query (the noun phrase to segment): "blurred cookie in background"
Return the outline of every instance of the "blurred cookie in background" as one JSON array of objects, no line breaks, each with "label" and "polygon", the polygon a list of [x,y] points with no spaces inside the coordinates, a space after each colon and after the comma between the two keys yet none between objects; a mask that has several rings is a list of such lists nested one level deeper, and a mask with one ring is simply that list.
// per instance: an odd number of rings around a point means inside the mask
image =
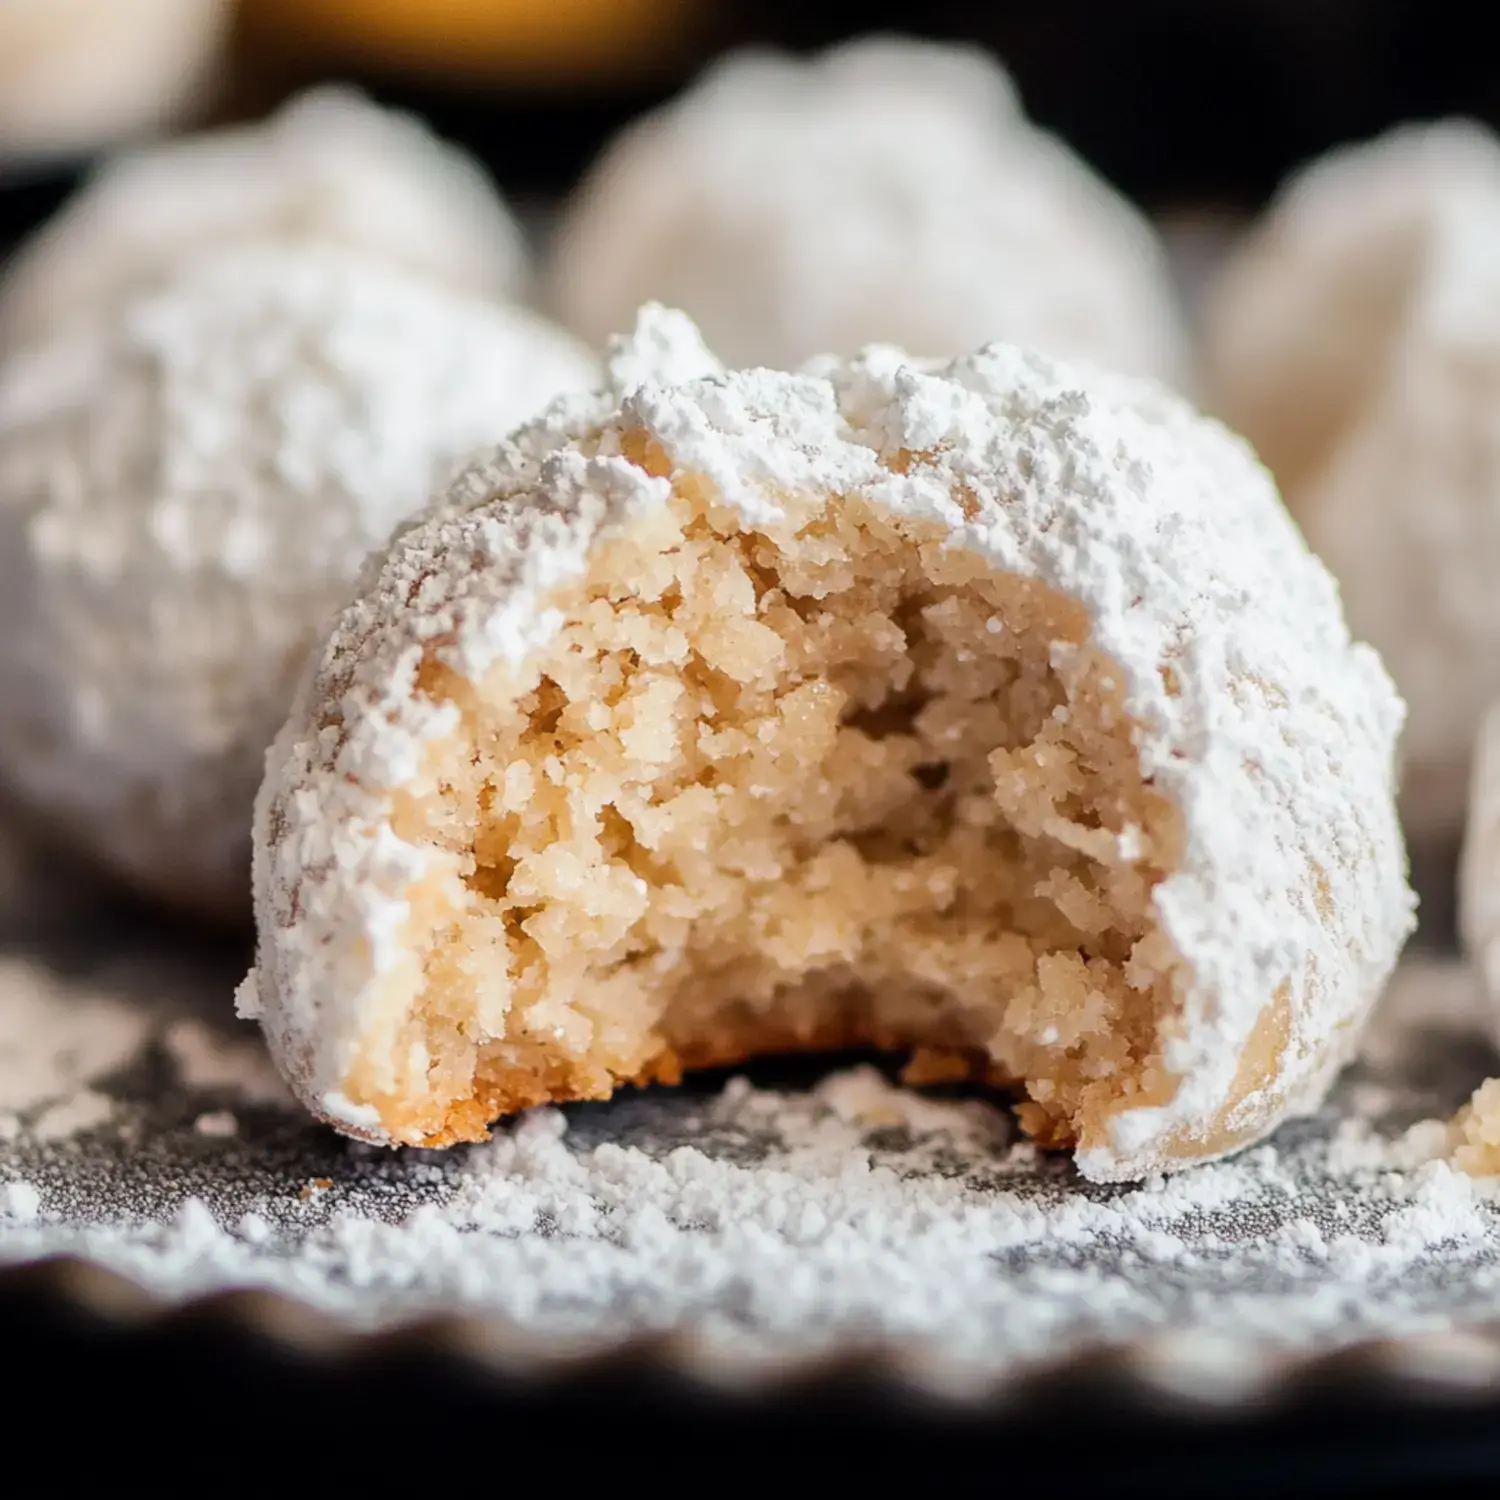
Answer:
[{"label": "blurred cookie in background", "polygon": [[248,920],[250,813],[265,750],[284,716],[307,645],[341,604],[364,559],[475,451],[498,441],[558,393],[591,387],[598,372],[590,352],[527,310],[466,295],[343,242],[258,239],[210,253],[90,318],[73,318],[0,362],[0,760],[0,787],[64,843],[153,897],[231,922]]},{"label": "blurred cookie in background", "polygon": [[1164,253],[1147,221],[1059,140],[1028,123],[1004,69],[980,49],[869,36],[804,61],[778,52],[740,51],[715,64],[683,97],[627,128],[603,154],[563,215],[548,278],[553,307],[564,322],[595,343],[628,323],[636,306],[653,298],[687,310],[730,364],[792,368],[818,353],[849,354],[871,342],[890,342],[927,357],[951,357],[998,338],[1117,370],[1182,381],[1188,357]]},{"label": "blurred cookie in background", "polygon": [[1338,578],[1353,630],[1378,648],[1408,703],[1401,812],[1413,839],[1454,842],[1464,820],[1472,745],[1483,712],[1500,693],[1500,139],[1479,124],[1451,120],[1398,128],[1370,142],[1332,151],[1293,177],[1225,268],[1205,306],[1205,381],[1214,410],[1249,438],[1273,472],[1308,539]]},{"label": "blurred cookie in background", "polygon": [[324,85],[301,95],[265,121],[194,135],[125,154],[102,167],[72,201],[15,256],[0,286],[0,340],[14,345],[74,316],[97,312],[209,251],[257,234],[289,241],[336,240],[363,248],[463,292],[491,297],[518,296],[528,281],[527,253],[520,231],[483,172],[467,155],[443,143],[415,118],[377,107],[352,88]]},{"label": "blurred cookie in background", "polygon": [[41,162],[89,151],[169,125],[202,107],[213,83],[232,9],[229,0],[5,0],[0,6],[0,169]]},{"label": "blurred cookie in background", "polygon": [[233,921],[248,917],[248,823],[263,752],[283,714],[306,641],[338,605],[365,556],[474,450],[495,442],[559,392],[591,386],[598,366],[587,348],[513,301],[528,279],[521,233],[481,169],[414,119],[379,108],[351,89],[323,87],[298,97],[266,121],[176,139],[115,158],[18,252],[0,283],[0,703],[0,790],[57,840],[152,896]]}]

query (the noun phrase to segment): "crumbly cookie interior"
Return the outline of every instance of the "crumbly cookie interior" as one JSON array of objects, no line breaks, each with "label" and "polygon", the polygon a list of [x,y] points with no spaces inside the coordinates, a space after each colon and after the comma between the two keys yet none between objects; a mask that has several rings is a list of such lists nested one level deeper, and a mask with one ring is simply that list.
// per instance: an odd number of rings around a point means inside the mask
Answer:
[{"label": "crumbly cookie interior", "polygon": [[1468,1104],[1461,1109],[1449,1126],[1452,1160],[1462,1170],[1475,1177],[1491,1177],[1500,1175],[1500,1079],[1488,1079],[1477,1088]]},{"label": "crumbly cookie interior", "polygon": [[1048,1144],[1091,1140],[1121,1106],[1165,1103],[1176,1087],[1159,1054],[1176,1013],[1178,957],[1151,917],[1151,891],[1178,860],[1177,811],[1141,777],[1118,670],[1088,644],[1088,616],[1075,602],[948,544],[941,530],[838,496],[788,505],[785,521],[756,531],[689,482],[669,504],[596,547],[590,576],[549,600],[565,624],[528,662],[475,685],[430,656],[419,679],[427,694],[456,706],[461,724],[396,808],[396,833],[432,851],[431,872],[412,892],[406,966],[390,975],[344,1092],[375,1107],[395,1139],[432,1144],[479,1137],[497,1115],[547,1099],[607,1096],[615,1086],[780,1049],[866,1044],[912,1051],[917,1077],[972,1075],[1021,1087],[1025,1126]]}]

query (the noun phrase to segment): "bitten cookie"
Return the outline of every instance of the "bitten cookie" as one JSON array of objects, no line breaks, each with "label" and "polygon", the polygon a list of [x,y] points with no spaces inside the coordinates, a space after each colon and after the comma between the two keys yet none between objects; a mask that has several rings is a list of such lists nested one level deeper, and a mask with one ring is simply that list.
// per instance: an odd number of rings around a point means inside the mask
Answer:
[{"label": "bitten cookie", "polygon": [[1462,831],[1471,747],[1483,708],[1500,695],[1500,609],[1495,605],[1500,546],[1500,143],[1480,126],[1451,122],[1400,129],[1369,144],[1333,152],[1291,181],[1223,274],[1206,308],[1206,377],[1217,412],[1250,439],[1271,468],[1309,541],[1338,577],[1352,627],[1378,647],[1411,710],[1403,745],[1402,811],[1412,836],[1447,842]]},{"label": "bitten cookie", "polygon": [[518,292],[526,279],[526,258],[520,231],[476,163],[432,135],[413,117],[378,108],[353,89],[329,86],[308,91],[265,121],[146,147],[111,161],[15,256],[0,287],[0,341],[19,346],[78,316],[98,317],[211,252],[257,238],[346,244],[456,290],[498,298]]},{"label": "bitten cookie", "polygon": [[650,309],[611,360],[612,395],[557,405],[467,474],[372,565],[311,663],[257,802],[255,884],[260,953],[239,1000],[305,1104],[349,1135],[430,1145],[480,1137],[498,1114],[777,1049],[866,1043],[916,1051],[919,1075],[958,1070],[1019,1087],[1025,1126],[1099,1180],[1136,1177],[1227,1152],[1314,1104],[1349,1051],[1412,923],[1391,779],[1401,706],[1374,652],[1350,641],[1328,573],[1310,556],[1248,448],[1153,384],[1080,373],[1003,345],[929,369],[886,347],[803,374],[723,371],[683,316]]},{"label": "bitten cookie", "polygon": [[249,921],[249,818],[265,750],[285,715],[302,657],[347,591],[367,553],[466,459],[563,390],[593,385],[598,366],[571,338],[531,314],[452,293],[346,246],[263,243],[215,255],[97,321],[78,320],[0,365],[0,787],[73,844],[143,888],[189,907]]},{"label": "bitten cookie", "polygon": [[1146,221],[1061,143],[1025,121],[1004,71],[978,50],[877,38],[845,45],[810,61],[743,52],[716,66],[683,98],[632,126],[605,152],[564,215],[551,268],[551,290],[558,315],[595,345],[628,323],[639,303],[653,297],[682,307],[697,319],[713,347],[732,365],[790,368],[821,352],[850,356],[867,343],[886,340],[926,356],[952,357],[998,337],[1057,356],[1176,380],[1185,373],[1184,344],[1162,250]]}]

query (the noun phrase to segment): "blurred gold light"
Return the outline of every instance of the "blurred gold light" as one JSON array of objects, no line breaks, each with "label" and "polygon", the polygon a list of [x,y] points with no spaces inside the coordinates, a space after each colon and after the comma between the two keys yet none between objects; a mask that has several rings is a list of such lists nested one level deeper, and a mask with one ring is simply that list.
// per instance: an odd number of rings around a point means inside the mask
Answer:
[{"label": "blurred gold light", "polygon": [[692,17],[703,12],[702,0],[246,0],[245,9],[284,35],[294,34],[373,65],[412,71],[511,78],[517,81],[565,82],[614,76],[649,68],[683,36]]}]

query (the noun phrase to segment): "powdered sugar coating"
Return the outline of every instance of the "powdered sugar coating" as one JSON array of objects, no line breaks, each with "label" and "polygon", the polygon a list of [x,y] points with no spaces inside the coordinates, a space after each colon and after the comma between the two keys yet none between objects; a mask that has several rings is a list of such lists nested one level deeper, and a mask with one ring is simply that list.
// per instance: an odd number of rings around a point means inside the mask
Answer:
[{"label": "powdered sugar coating", "polygon": [[581,345],[531,314],[454,294],[347,247],[259,243],[210,257],[159,290],[127,302],[99,324],[77,322],[0,368],[0,740],[0,781],[79,845],[141,884],[191,905],[248,917],[249,816],[264,751],[285,712],[302,656],[369,551],[465,458],[564,389],[592,385],[598,367]]},{"label": "powdered sugar coating", "polygon": [[551,274],[554,301],[563,319],[594,343],[626,324],[640,302],[653,297],[686,308],[729,364],[790,368],[823,351],[849,356],[869,342],[889,341],[922,355],[948,358],[995,337],[1112,368],[1176,379],[1184,373],[1183,343],[1162,252],[1146,222],[1058,140],[1026,123],[1004,71],[978,50],[879,38],[844,45],[810,61],[750,51],[718,63],[686,96],[626,130],[595,166],[563,222]]},{"label": "powdered sugar coating", "polygon": [[415,118],[379,108],[351,88],[328,86],[310,90],[261,123],[194,136],[132,152],[108,164],[12,262],[0,298],[0,338],[16,345],[84,311],[97,315],[207,253],[252,238],[342,242],[461,291],[498,297],[517,294],[526,279],[526,254],[519,230],[476,162],[436,138]]},{"label": "powdered sugar coating", "polygon": [[1492,705],[1482,720],[1475,747],[1471,777],[1468,816],[1459,883],[1459,914],[1462,939],[1480,973],[1483,991],[1490,1003],[1492,1033],[1500,1037],[1500,704]]},{"label": "powdered sugar coating", "polygon": [[[1156,918],[1192,972],[1181,993],[1184,1022],[1166,1054],[1182,1081],[1169,1105],[1116,1116],[1114,1139],[1079,1154],[1082,1171],[1097,1179],[1137,1177],[1178,1163],[1229,1099],[1248,1040],[1281,1004],[1285,1033],[1273,1075],[1239,1109],[1257,1130],[1314,1105],[1343,1061],[1411,926],[1412,905],[1391,797],[1392,756],[1402,708],[1372,650],[1350,642],[1329,576],[1309,555],[1247,448],[1154,385],[1073,371],[1002,345],[928,372],[887,347],[816,374],[724,373],[683,316],[647,308],[634,338],[615,351],[611,393],[557,405],[459,478],[440,505],[399,532],[312,659],[290,719],[269,756],[255,823],[259,965],[240,992],[241,1012],[261,1018],[274,1054],[301,1099],[347,1132],[383,1139],[374,1111],[352,1106],[340,1089],[383,978],[401,959],[408,895],[428,856],[392,830],[392,797],[419,776],[426,747],[450,733],[455,710],[422,696],[415,675],[427,651],[471,681],[500,661],[516,663],[549,639],[561,623],[537,604],[546,591],[580,576],[598,539],[665,504],[670,480],[651,477],[621,455],[621,434],[640,433],[749,522],[777,513],[777,493],[853,493],[898,515],[930,518],[997,569],[1040,580],[1087,606],[1095,645],[1123,669],[1143,769],[1180,810],[1187,838],[1180,868],[1155,891]],[[901,452],[924,455],[903,474],[888,465]]]},{"label": "powdered sugar coating", "polygon": [[1482,712],[1500,693],[1500,616],[1493,604],[1500,545],[1500,141],[1478,125],[1452,121],[1397,130],[1369,144],[1333,152],[1291,182],[1220,281],[1207,306],[1208,364],[1217,409],[1254,442],[1276,475],[1310,542],[1337,575],[1353,627],[1379,648],[1412,710],[1404,741],[1403,815],[1413,835],[1454,838],[1462,828],[1471,744]]}]

